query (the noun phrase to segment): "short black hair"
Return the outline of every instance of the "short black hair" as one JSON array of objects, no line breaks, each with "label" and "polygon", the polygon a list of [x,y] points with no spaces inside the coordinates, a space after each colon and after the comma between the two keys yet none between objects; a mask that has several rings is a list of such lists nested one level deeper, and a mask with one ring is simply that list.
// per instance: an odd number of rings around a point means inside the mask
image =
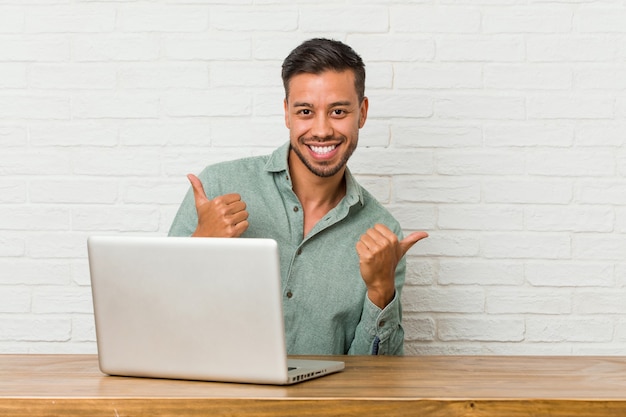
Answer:
[{"label": "short black hair", "polygon": [[282,66],[282,77],[286,98],[288,98],[289,92],[289,83],[292,77],[301,73],[318,74],[328,70],[341,71],[352,70],[355,77],[355,86],[360,103],[363,100],[365,91],[365,66],[360,56],[349,46],[339,41],[321,38],[314,38],[304,42],[294,49],[284,60]]}]

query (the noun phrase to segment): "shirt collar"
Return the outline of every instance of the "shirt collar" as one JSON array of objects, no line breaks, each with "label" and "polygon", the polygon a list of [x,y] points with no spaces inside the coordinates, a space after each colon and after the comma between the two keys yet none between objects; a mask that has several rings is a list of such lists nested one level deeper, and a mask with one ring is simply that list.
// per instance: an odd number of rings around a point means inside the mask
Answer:
[{"label": "shirt collar", "polygon": [[278,172],[288,171],[288,157],[290,146],[290,141],[277,148],[270,156],[265,166],[265,170],[269,172],[279,173]]},{"label": "shirt collar", "polygon": [[[275,173],[288,171],[288,157],[291,143],[287,142],[278,148],[270,155],[265,167],[266,171]],[[346,167],[345,175],[346,181],[346,195],[344,199],[350,207],[357,203],[364,204],[364,199],[362,189],[353,176],[348,168]]]}]

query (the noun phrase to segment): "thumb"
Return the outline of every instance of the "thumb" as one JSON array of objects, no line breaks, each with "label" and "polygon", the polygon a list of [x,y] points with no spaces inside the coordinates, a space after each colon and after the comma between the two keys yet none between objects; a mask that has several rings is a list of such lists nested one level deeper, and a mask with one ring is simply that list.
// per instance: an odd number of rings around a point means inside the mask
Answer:
[{"label": "thumb", "polygon": [[400,254],[399,258],[405,255],[408,250],[416,243],[421,240],[428,237],[428,233],[421,231],[417,232],[414,232],[405,237],[404,239],[399,242],[400,250]]},{"label": "thumb", "polygon": [[209,201],[204,190],[202,183],[199,178],[192,174],[188,174],[187,177],[191,184],[194,195],[195,202],[196,206],[198,206],[203,203]]}]

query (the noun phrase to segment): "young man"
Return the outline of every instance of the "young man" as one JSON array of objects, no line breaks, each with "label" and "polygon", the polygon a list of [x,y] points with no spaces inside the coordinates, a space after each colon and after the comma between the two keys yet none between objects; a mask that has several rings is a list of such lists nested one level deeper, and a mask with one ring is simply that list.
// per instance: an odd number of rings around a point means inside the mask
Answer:
[{"label": "young man", "polygon": [[285,91],[284,109],[286,125],[290,133],[290,141],[269,155],[216,164],[205,168],[199,176],[188,175],[192,188],[185,198],[171,227],[170,236],[273,238],[279,243],[287,349],[289,354],[402,354],[404,334],[401,324],[400,293],[404,282],[405,268],[404,254],[414,244],[428,235],[424,232],[416,232],[401,240],[401,227],[388,211],[355,181],[346,165],[357,145],[359,131],[367,119],[368,99],[364,95],[365,71],[363,61],[349,46],[337,41],[313,38],[294,49],[283,63],[282,74]]}]

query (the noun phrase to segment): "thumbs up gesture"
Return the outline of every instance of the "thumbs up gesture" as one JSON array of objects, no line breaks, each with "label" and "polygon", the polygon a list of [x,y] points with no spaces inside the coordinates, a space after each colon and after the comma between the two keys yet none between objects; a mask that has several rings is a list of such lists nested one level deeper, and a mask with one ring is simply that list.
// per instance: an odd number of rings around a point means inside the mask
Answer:
[{"label": "thumbs up gesture", "polygon": [[367,287],[369,299],[380,308],[384,308],[393,298],[395,294],[395,270],[401,259],[414,244],[428,236],[427,232],[415,232],[400,240],[389,228],[381,224],[377,224],[372,228],[368,229],[356,244],[356,249],[359,257],[361,275]]},{"label": "thumbs up gesture", "polygon": [[249,225],[247,220],[249,215],[246,209],[246,204],[241,199],[240,194],[227,194],[208,200],[201,181],[194,175],[190,173],[187,177],[191,184],[194,195],[196,209],[198,217],[198,225],[192,237],[239,237],[246,231]]}]

